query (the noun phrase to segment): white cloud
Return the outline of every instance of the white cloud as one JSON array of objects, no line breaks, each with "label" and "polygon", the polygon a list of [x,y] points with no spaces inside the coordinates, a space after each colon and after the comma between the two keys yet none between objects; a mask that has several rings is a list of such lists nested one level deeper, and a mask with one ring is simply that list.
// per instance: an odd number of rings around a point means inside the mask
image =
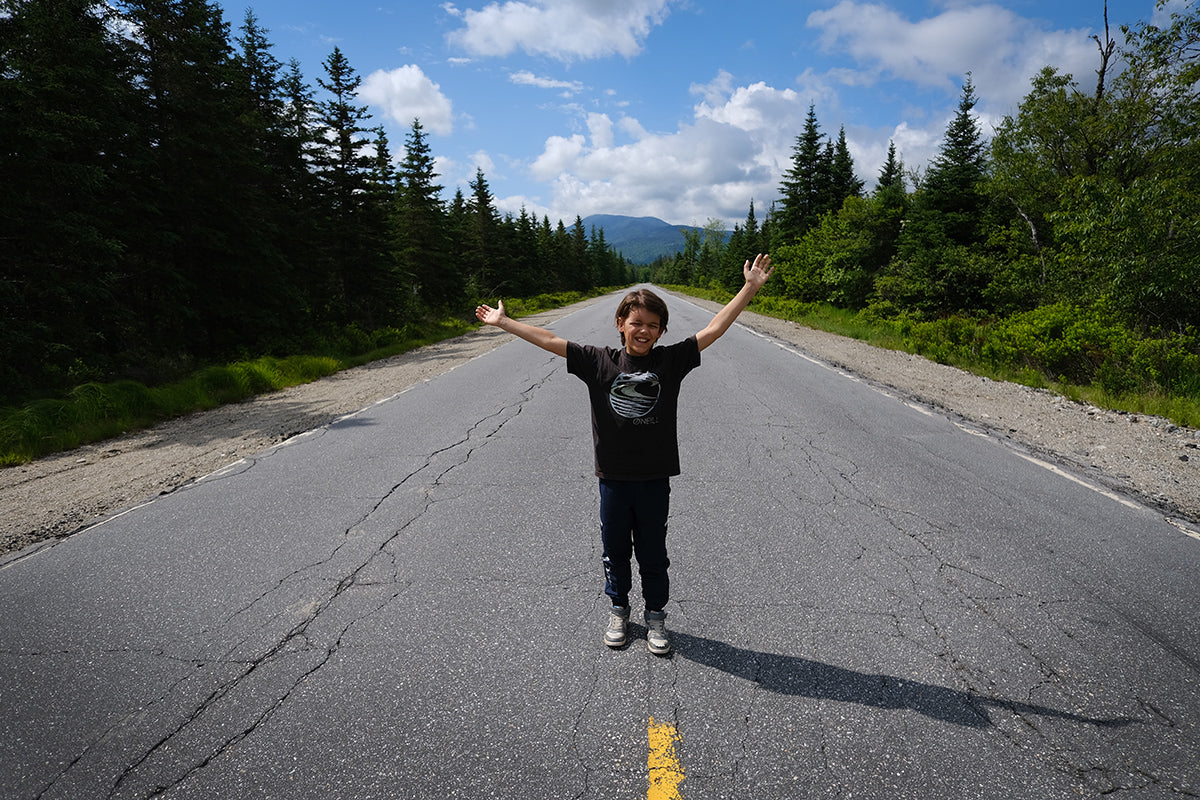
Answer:
[{"label": "white cloud", "polygon": [[[649,133],[639,121],[629,116],[614,121],[604,114],[585,114],[588,135],[554,136],[547,138],[542,152],[528,167],[534,179],[549,184],[554,197],[546,202],[551,218],[598,213],[627,213],[656,216],[676,224],[704,224],[711,218],[721,218],[730,226],[743,220],[753,199],[761,219],[769,202],[776,197],[779,178],[790,157],[791,144],[807,113],[807,105],[795,91],[774,89],[761,82],[737,88],[728,73],[721,73],[710,84],[693,86],[693,92],[703,98],[695,107],[693,119],[670,134]],[[540,207],[538,201],[522,197],[525,207]]]},{"label": "white cloud", "polygon": [[463,27],[449,34],[448,39],[453,44],[477,56],[506,56],[518,50],[531,54],[548,56],[564,62],[610,56],[616,54],[629,58],[639,53],[652,28],[665,20],[671,0],[529,0],[509,0],[503,3],[494,2],[479,10],[460,10],[451,4],[443,6],[447,13],[463,20]]},{"label": "white cloud", "polygon": [[442,135],[449,135],[453,129],[453,114],[452,103],[442,92],[438,84],[429,79],[417,65],[407,65],[391,71],[378,70],[367,76],[359,90],[358,97],[365,102],[382,108],[386,116],[405,128],[411,125],[414,118],[419,118],[423,127]]},{"label": "white cloud", "polygon": [[612,148],[614,140],[612,122],[606,114],[594,113],[589,113],[587,117],[587,125],[595,148]]},{"label": "white cloud", "polygon": [[808,25],[819,30],[822,48],[851,56],[860,67],[831,73],[842,85],[871,85],[882,80],[901,80],[921,87],[939,89],[956,95],[966,74],[971,72],[981,103],[1008,114],[1027,93],[1033,76],[1049,63],[1084,80],[1096,66],[1096,52],[1086,30],[1044,31],[1033,22],[995,4],[952,6],[938,15],[914,21],[881,4],[842,0],[831,8],[809,14]]},{"label": "white cloud", "polygon": [[[843,0],[808,16],[808,25],[819,33],[821,47],[841,57],[833,68],[820,72],[806,68],[787,88],[751,81],[739,84],[731,74],[722,70],[709,82],[690,86],[696,99],[692,117],[667,133],[648,131],[636,117],[577,112],[582,123],[579,134],[547,137],[541,153],[525,169],[547,188],[547,196],[505,198],[545,212],[553,219],[603,212],[658,216],[670,222],[703,224],[710,218],[721,218],[730,226],[743,220],[752,199],[761,220],[778,194],[778,183],[790,165],[795,137],[802,131],[810,103],[816,108],[824,136],[835,137],[844,120],[847,140],[859,177],[872,189],[892,140],[906,166],[921,171],[937,153],[947,126],[956,109],[963,80],[970,72],[980,101],[976,109],[985,137],[1004,114],[1012,113],[1029,90],[1031,78],[1048,63],[1086,83],[1096,67],[1096,51],[1088,30],[1047,30],[997,5],[947,1],[929,18],[911,19],[878,2]],[[885,127],[854,124],[865,89],[896,102],[909,95],[915,104],[898,113]],[[515,4],[488,6],[497,15]],[[525,8],[547,14],[544,3]],[[562,4],[579,9],[578,1]]]},{"label": "white cloud", "polygon": [[580,81],[564,81],[538,76],[526,70],[509,74],[509,79],[513,84],[532,86],[537,88],[556,89],[564,89],[564,96],[569,96],[581,92],[585,86]]}]

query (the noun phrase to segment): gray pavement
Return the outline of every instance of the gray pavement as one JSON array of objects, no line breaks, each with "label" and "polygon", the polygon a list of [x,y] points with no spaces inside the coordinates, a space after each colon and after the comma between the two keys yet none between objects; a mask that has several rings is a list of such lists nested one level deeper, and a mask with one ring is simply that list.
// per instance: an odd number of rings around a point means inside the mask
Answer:
[{"label": "gray pavement", "polygon": [[[1200,544],[1147,509],[1120,502],[1031,462],[1007,447],[735,326],[684,383],[681,430],[684,474],[673,483],[671,658],[649,656],[640,626],[627,648],[611,652],[600,643],[604,614],[586,393],[561,361],[517,340],[433,380],[47,548],[0,561],[0,796],[7,798],[637,798],[649,796],[650,720],[673,726],[681,795],[688,798],[1173,798],[1200,795],[1200,621]],[[576,312],[551,326],[568,339],[615,343],[612,300]],[[671,297],[670,342],[700,329],[710,315]]]}]

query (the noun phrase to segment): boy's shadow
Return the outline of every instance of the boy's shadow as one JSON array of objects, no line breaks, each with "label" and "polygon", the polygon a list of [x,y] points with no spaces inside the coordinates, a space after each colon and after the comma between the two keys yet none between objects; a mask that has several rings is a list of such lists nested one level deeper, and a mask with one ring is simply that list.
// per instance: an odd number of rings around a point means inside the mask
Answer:
[{"label": "boy's shadow", "polygon": [[1137,721],[1126,717],[1100,719],[1033,704],[994,698],[882,674],[867,674],[799,657],[758,652],[672,630],[671,635],[674,652],[677,656],[755,683],[768,691],[784,695],[830,700],[888,709],[910,709],[931,718],[970,728],[985,728],[994,725],[987,713],[990,708],[1004,709],[1016,714],[1031,714],[1100,727],[1120,727]]}]

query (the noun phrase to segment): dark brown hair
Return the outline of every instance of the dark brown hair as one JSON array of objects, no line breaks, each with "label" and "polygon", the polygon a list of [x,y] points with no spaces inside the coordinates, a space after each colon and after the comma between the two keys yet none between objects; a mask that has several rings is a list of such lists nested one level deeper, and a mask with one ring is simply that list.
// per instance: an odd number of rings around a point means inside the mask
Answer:
[{"label": "dark brown hair", "polygon": [[[628,317],[634,308],[639,308],[659,316],[661,324],[661,332],[666,334],[668,319],[668,310],[664,301],[657,295],[648,289],[637,289],[626,295],[619,305],[615,317],[615,322],[619,325],[622,320]],[[625,344],[624,333],[621,333],[621,344]]]}]

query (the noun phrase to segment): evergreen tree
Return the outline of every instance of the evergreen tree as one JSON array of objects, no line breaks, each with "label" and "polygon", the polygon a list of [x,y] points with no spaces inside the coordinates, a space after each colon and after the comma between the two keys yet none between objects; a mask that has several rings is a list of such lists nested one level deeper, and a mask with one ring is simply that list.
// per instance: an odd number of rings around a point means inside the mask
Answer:
[{"label": "evergreen tree", "polygon": [[902,163],[897,159],[894,141],[890,141],[886,160],[879,175],[875,192],[875,196],[888,206],[902,206],[906,192],[903,172],[904,168]]},{"label": "evergreen tree", "polygon": [[0,88],[0,181],[5,195],[0,207],[0,370],[0,401],[17,399],[45,386],[67,389],[72,381],[99,377],[123,349],[128,328],[137,321],[120,312],[119,296],[128,287],[121,270],[121,253],[127,245],[122,214],[134,192],[121,170],[126,159],[140,159],[132,64],[122,44],[114,36],[114,11],[106,4],[86,0],[3,0],[0,4]]},{"label": "evergreen tree", "polygon": [[311,325],[330,316],[327,312],[327,292],[329,265],[323,235],[328,228],[324,221],[326,209],[315,167],[319,146],[314,93],[301,74],[299,62],[292,58],[282,76],[281,93],[283,100],[280,123],[281,132],[276,159],[280,169],[281,194],[289,216],[281,225],[283,247],[294,274],[300,299],[297,304]]},{"label": "evergreen tree", "polygon": [[983,183],[987,175],[987,146],[973,111],[977,101],[972,80],[969,75],[962,88],[958,110],[948,127],[938,155],[933,159],[926,174],[920,198],[921,210],[941,215],[946,238],[953,244],[968,245],[979,242],[979,225],[985,202]]},{"label": "evergreen tree", "polygon": [[797,239],[816,224],[827,202],[829,170],[814,106],[810,105],[804,128],[795,141],[791,166],[784,176],[780,186],[781,206],[775,231],[779,242],[786,244]]},{"label": "evergreen tree", "polygon": [[328,98],[317,103],[317,119],[321,133],[318,142],[324,142],[324,147],[316,152],[315,164],[326,209],[324,239],[328,242],[325,293],[326,308],[334,320],[341,323],[371,321],[376,314],[374,290],[377,286],[378,273],[386,267],[377,248],[375,218],[369,207],[374,159],[364,136],[370,130],[363,125],[369,118],[368,109],[355,103],[361,80],[337,46],[322,64],[327,77],[317,82],[329,94]]},{"label": "evergreen tree", "polygon": [[536,231],[538,262],[541,272],[541,283],[555,291],[562,289],[563,283],[559,273],[562,260],[559,255],[556,237],[548,216],[544,216]]},{"label": "evergreen tree", "polygon": [[514,223],[511,261],[515,293],[520,296],[529,296],[554,290],[553,284],[547,281],[547,274],[542,261],[538,240],[537,222],[523,206],[518,217]]},{"label": "evergreen tree", "polygon": [[500,220],[493,203],[493,198],[482,168],[477,168],[476,175],[469,185],[472,195],[466,206],[466,227],[461,243],[462,259],[470,293],[476,296],[488,297],[508,293],[507,276],[501,275],[498,262],[498,231]]},{"label": "evergreen tree", "polygon": [[399,169],[399,187],[396,204],[396,232],[401,268],[417,284],[422,300],[436,308],[449,308],[462,304],[463,280],[457,264],[448,257],[445,211],[440,197],[443,187],[436,182],[437,176],[433,154],[419,119],[414,119],[405,143],[405,154]]},{"label": "evergreen tree", "polygon": [[577,216],[571,230],[571,245],[567,270],[568,278],[566,288],[577,291],[586,291],[594,285],[591,270],[591,256],[589,250],[587,233],[581,217]]},{"label": "evergreen tree", "polygon": [[848,148],[844,126],[840,130],[838,139],[834,148],[831,163],[831,198],[832,204],[828,211],[836,211],[840,209],[845,199],[849,197],[861,197],[864,184],[855,174],[854,163]]},{"label": "evergreen tree", "polygon": [[235,90],[236,78],[228,27],[217,5],[201,0],[134,0],[126,4],[140,58],[140,82],[145,88],[150,159],[135,165],[145,198],[146,214],[131,235],[137,236],[140,259],[131,259],[135,310],[146,325],[144,334],[156,347],[201,359],[221,357],[243,342],[255,340],[262,321],[260,300],[264,291],[256,258],[263,248],[263,212],[256,189],[258,174],[254,137],[247,134]]},{"label": "evergreen tree", "polygon": [[976,101],[973,84],[969,75],[962,89],[956,114],[948,126],[942,146],[927,171],[921,188],[913,197],[911,207],[897,242],[897,257],[876,285],[882,299],[901,309],[909,309],[928,316],[952,313],[985,313],[988,306],[984,293],[992,280],[995,265],[979,247],[983,239],[981,232],[985,201],[983,185],[988,173],[985,145],[973,112]]},{"label": "evergreen tree", "polygon": [[305,210],[292,202],[295,196],[290,185],[296,172],[308,170],[300,154],[289,146],[289,128],[285,120],[285,103],[282,66],[272,53],[272,46],[254,14],[247,9],[236,43],[239,48],[233,59],[233,106],[253,156],[244,176],[248,201],[256,208],[256,225],[259,235],[246,242],[251,251],[244,254],[253,262],[253,275],[246,278],[257,288],[251,290],[257,297],[253,322],[261,339],[284,336],[308,325],[304,296],[298,285],[294,260],[295,220]]}]

